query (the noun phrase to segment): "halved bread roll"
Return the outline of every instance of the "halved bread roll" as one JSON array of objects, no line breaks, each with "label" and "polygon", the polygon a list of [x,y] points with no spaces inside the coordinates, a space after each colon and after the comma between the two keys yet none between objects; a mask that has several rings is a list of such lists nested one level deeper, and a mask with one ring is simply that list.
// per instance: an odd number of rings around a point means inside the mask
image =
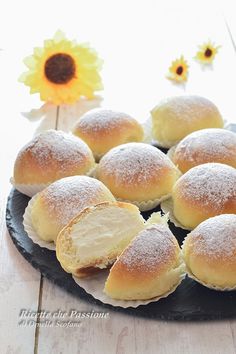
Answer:
[{"label": "halved bread roll", "polygon": [[31,219],[33,227],[40,239],[50,242],[54,241],[56,244],[57,237],[59,233],[69,222],[73,218],[85,208],[107,201],[115,201],[115,199],[106,186],[96,179],[86,176],[72,176],[70,177],[66,177],[51,184],[42,191],[37,194],[33,203],[31,213]]},{"label": "halved bread roll", "polygon": [[112,267],[105,285],[105,293],[111,298],[123,300],[144,300],[168,294],[176,289],[182,278],[184,272],[184,268],[181,255],[180,248],[176,239],[168,227],[167,223],[161,224],[151,225],[146,229],[141,231],[132,241],[119,257]]},{"label": "halved bread roll", "polygon": [[85,276],[91,269],[98,268],[106,268],[109,264],[113,263],[116,259],[130,242],[140,231],[144,229],[145,221],[141,215],[137,207],[129,203],[113,202],[105,202],[85,209],[68,224],[58,235],[56,246],[56,254],[59,261],[64,270],[76,276],[81,277]]}]

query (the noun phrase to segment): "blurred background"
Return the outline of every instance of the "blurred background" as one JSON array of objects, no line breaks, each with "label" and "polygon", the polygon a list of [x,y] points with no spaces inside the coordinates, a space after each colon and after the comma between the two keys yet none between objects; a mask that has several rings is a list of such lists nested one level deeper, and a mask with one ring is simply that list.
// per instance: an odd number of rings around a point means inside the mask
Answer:
[{"label": "blurred background", "polygon": [[[149,116],[149,112],[163,97],[187,93],[199,94],[207,97],[217,104],[225,119],[236,122],[235,100],[236,54],[232,41],[232,37],[236,38],[235,1],[181,1],[128,0],[112,1],[106,0],[94,1],[90,0],[44,1],[30,1],[22,0],[18,2],[11,0],[2,5],[0,17],[0,69],[2,89],[1,101],[3,110],[1,115],[3,136],[8,138],[10,144],[15,144],[17,150],[27,139],[27,131],[32,135],[32,123],[22,116],[21,112],[29,111],[33,108],[39,108],[41,104],[38,94],[30,95],[27,87],[17,81],[20,74],[26,69],[22,61],[24,57],[31,54],[34,47],[43,45],[44,39],[51,38],[58,29],[63,30],[69,39],[75,38],[79,42],[89,42],[97,51],[104,62],[102,74],[105,89],[101,94],[104,98],[102,105],[124,111],[143,121]],[[165,76],[172,61],[183,54],[190,67],[187,85],[176,85],[167,80]],[[193,58],[201,44],[209,39],[221,47],[212,67],[204,69]],[[19,132],[24,132],[24,139],[20,139]]]}]

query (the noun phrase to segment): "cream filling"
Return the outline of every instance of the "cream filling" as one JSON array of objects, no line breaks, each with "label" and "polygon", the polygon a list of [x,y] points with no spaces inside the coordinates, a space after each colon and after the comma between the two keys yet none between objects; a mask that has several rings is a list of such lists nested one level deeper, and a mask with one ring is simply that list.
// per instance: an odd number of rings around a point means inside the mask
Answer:
[{"label": "cream filling", "polygon": [[109,208],[94,210],[94,212],[86,216],[78,223],[73,225],[71,232],[71,236],[73,245],[76,248],[77,252],[76,258],[79,260],[79,264],[84,267],[88,266],[92,263],[101,260],[103,261],[97,267],[105,267],[109,262],[111,258],[115,260],[116,258],[136,235],[142,230],[144,229],[144,219],[138,214],[125,209],[114,207]]}]

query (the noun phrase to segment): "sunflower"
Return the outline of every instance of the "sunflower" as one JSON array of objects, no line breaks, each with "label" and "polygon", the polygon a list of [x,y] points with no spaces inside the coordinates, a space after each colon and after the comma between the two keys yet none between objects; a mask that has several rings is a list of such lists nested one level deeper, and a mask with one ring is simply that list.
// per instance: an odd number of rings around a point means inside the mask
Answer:
[{"label": "sunflower", "polygon": [[30,87],[30,93],[39,93],[42,101],[46,101],[57,105],[64,104],[73,104],[82,97],[90,99],[94,98],[94,92],[102,89],[102,84],[99,72],[101,65],[101,61],[98,57],[95,51],[85,44],[78,44],[74,41],[69,41],[60,30],[58,31],[52,39],[44,41],[44,48],[35,48],[32,56],[25,58],[24,63],[28,67],[28,71],[22,74],[19,81]]},{"label": "sunflower", "polygon": [[201,63],[204,64],[211,64],[213,61],[217,53],[220,46],[215,46],[211,41],[207,41],[209,42],[202,44],[204,45],[199,46],[199,50],[194,58],[195,59]]},{"label": "sunflower", "polygon": [[167,75],[167,78],[174,81],[178,82],[178,83],[186,81],[188,77],[188,69],[189,67],[186,60],[185,60],[183,56],[179,57],[181,58],[174,60],[169,68],[169,71]]}]

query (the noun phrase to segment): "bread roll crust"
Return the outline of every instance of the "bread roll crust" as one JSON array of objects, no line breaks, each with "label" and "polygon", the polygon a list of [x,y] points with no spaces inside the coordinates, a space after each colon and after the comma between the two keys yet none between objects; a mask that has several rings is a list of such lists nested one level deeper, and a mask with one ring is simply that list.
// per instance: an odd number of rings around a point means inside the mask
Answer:
[{"label": "bread roll crust", "polygon": [[177,241],[169,229],[167,225],[157,224],[149,227],[138,234],[122,253],[112,267],[105,285],[105,291],[107,295],[113,298],[127,300],[144,300],[163,295],[172,289],[179,282],[181,273],[181,259],[179,246]]},{"label": "bread roll crust", "polygon": [[194,228],[203,221],[211,217],[222,214],[236,213],[236,169],[223,164],[213,163],[209,163],[194,167],[181,177],[175,184],[173,188],[172,194],[174,209],[173,211],[176,218],[182,225],[190,229]]},{"label": "bread roll crust", "polygon": [[32,225],[40,238],[47,241],[52,241],[56,242],[57,236],[63,227],[67,225],[69,221],[85,208],[106,201],[115,201],[115,199],[109,190],[99,181],[87,176],[73,176],[64,178],[53,183],[37,195],[32,207],[31,214]]},{"label": "bread roll crust", "polygon": [[190,134],[182,140],[177,145],[173,154],[172,160],[178,167],[182,173],[186,172],[190,169],[198,165],[206,163],[215,162],[226,164],[236,168],[236,134],[230,131],[223,129],[204,129]]},{"label": "bread roll crust", "polygon": [[236,286],[236,215],[232,214],[225,214],[211,218],[203,222],[187,236],[184,242],[183,249],[183,255],[188,269],[199,281],[212,286],[223,288],[230,288]]},{"label": "bread roll crust", "polygon": [[80,119],[74,128],[72,133],[85,141],[91,149],[96,157],[100,157],[110,150],[112,148],[121,144],[129,142],[139,142],[143,140],[143,135],[144,135],[142,126],[133,118],[125,113],[102,109],[95,109],[88,112],[83,116]]},{"label": "bread roll crust", "polygon": [[97,178],[103,182],[111,191],[115,197],[125,200],[142,202],[143,201],[154,200],[162,197],[170,193],[173,185],[180,175],[181,174],[167,156],[158,149],[149,145],[141,143],[131,143],[127,144],[124,144],[110,150],[101,160],[97,168]]},{"label": "bread roll crust", "polygon": [[64,177],[76,175],[82,175],[87,173],[94,167],[95,163],[92,153],[88,146],[80,139],[72,135],[60,131],[50,130],[40,134],[34,138],[20,150],[17,156],[14,167],[14,182],[17,184],[48,184]]},{"label": "bread roll crust", "polygon": [[207,128],[222,128],[224,124],[220,113],[216,106],[209,100],[203,97],[191,95],[169,97],[161,102],[151,111],[153,128],[153,137],[165,147],[170,147],[176,144],[187,135],[194,131]]}]

